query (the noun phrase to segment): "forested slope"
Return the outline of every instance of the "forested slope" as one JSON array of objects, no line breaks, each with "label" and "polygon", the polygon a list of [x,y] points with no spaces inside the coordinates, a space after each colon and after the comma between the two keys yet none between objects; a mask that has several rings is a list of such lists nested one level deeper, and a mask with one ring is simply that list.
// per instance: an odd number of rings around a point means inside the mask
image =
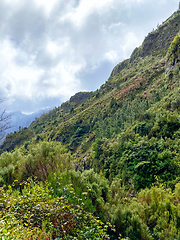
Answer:
[{"label": "forested slope", "polygon": [[[3,222],[0,226],[0,233],[4,234],[15,228],[18,234],[28,228],[30,238],[39,239],[44,232],[44,239],[54,239],[58,237],[62,239],[117,239],[128,238],[133,240],[138,239],[180,239],[180,233],[180,141],[180,12],[179,10],[154,31],[148,34],[141,46],[133,51],[131,57],[116,66],[108,80],[96,91],[89,93],[78,93],[67,102],[45,114],[31,124],[29,128],[8,135],[1,146],[0,167],[0,184],[5,186],[1,189],[3,196],[0,200]],[[8,221],[12,222],[13,218],[20,222],[17,226],[11,225],[8,231]],[[29,201],[24,198],[31,191],[31,196]],[[42,219],[38,221],[40,213],[44,213]],[[83,218],[88,220],[82,225]],[[38,209],[34,202],[38,202]],[[40,194],[36,195],[37,188]],[[59,216],[63,213],[63,217]]]}]

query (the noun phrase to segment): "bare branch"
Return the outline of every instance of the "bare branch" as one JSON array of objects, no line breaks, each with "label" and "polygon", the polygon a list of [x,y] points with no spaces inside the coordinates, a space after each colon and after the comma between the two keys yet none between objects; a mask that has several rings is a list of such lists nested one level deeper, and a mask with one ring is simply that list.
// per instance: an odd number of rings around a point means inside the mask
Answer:
[{"label": "bare branch", "polygon": [[[7,113],[6,110],[3,110],[0,114],[0,143],[5,136],[5,131],[10,128],[11,128],[10,121],[11,118],[13,114],[11,113]],[[0,100],[0,104],[1,104],[5,101],[4,100],[2,97]]]}]

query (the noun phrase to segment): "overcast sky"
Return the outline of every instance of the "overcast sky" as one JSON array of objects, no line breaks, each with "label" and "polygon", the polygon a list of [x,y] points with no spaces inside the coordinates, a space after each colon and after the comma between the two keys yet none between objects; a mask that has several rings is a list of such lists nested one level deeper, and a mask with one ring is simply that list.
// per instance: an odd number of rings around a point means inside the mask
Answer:
[{"label": "overcast sky", "polygon": [[179,0],[69,0],[0,0],[0,92],[6,99],[6,103],[9,104],[8,110],[21,111],[28,113],[36,111],[43,108],[57,106],[68,99],[77,92],[95,90],[107,80],[114,66],[123,60],[130,57],[133,50],[141,44],[147,34],[168,18],[173,12],[178,9]]}]

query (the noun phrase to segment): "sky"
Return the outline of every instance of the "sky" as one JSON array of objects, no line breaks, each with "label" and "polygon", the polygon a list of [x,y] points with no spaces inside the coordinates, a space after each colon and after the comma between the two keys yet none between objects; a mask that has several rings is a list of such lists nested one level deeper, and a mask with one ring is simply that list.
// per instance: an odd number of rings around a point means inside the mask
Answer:
[{"label": "sky", "polygon": [[31,113],[44,108],[53,108],[68,100],[71,96],[80,91],[92,91],[98,89],[108,78],[114,66],[125,59],[129,58],[133,50],[137,47],[141,45],[145,37],[150,32],[169,17],[172,13],[178,9],[179,0],[88,0],[0,0],[0,94],[5,100],[7,111],[21,111],[24,113]]}]

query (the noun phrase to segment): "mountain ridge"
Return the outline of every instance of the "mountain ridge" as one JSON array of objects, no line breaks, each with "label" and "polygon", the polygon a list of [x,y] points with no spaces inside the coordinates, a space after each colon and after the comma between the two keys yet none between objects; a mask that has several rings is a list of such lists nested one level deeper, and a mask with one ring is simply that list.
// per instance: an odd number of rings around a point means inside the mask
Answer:
[{"label": "mountain ridge", "polygon": [[[38,121],[43,123],[40,123],[45,126],[46,124],[42,121],[50,121],[54,117],[50,115],[59,115],[60,119],[64,119],[59,121],[55,120],[56,127],[52,131],[49,138],[58,140],[61,139],[61,141],[66,142],[66,138],[60,136],[62,132],[62,128],[66,127],[66,122],[68,121],[72,122],[76,117],[76,113],[80,114],[85,119],[91,118],[92,115],[89,115],[88,112],[93,108],[99,105],[100,106],[104,101],[104,106],[101,110],[104,112],[104,116],[108,115],[109,108],[106,108],[107,104],[111,102],[111,98],[116,98],[116,101],[120,101],[122,102],[131,91],[139,91],[138,88],[143,88],[147,95],[143,93],[142,98],[147,98],[149,90],[145,89],[147,85],[155,79],[158,75],[163,73],[166,62],[165,56],[170,42],[176,35],[179,31],[177,21],[180,20],[180,10],[178,10],[153,32],[149,33],[145,39],[140,47],[135,49],[132,54],[130,58],[123,61],[114,67],[108,80],[97,90],[92,93],[78,93],[68,101],[64,103],[59,107],[54,109],[49,112],[49,118],[46,113],[46,115],[42,115]],[[154,65],[152,72],[147,69],[143,70],[143,65],[147,65],[148,62]],[[84,96],[84,100],[78,101],[73,100],[79,97],[77,96]],[[153,39],[161,37],[157,44],[155,40],[153,45]],[[102,96],[102,102],[99,104],[99,100]],[[43,135],[42,129],[39,133]],[[32,128],[36,123],[31,124]],[[157,58],[156,65],[154,60]],[[159,45],[158,51],[154,51],[156,50]],[[140,71],[136,70],[140,67]],[[30,136],[34,135],[31,132]],[[171,27],[173,23],[174,28]],[[68,122],[68,129],[70,124]],[[166,32],[171,34],[165,34]],[[149,54],[152,52],[154,54]],[[118,103],[121,105],[123,103]],[[82,113],[77,113],[80,111]],[[46,134],[44,132],[44,137]],[[0,146],[2,147],[4,143]]]}]

